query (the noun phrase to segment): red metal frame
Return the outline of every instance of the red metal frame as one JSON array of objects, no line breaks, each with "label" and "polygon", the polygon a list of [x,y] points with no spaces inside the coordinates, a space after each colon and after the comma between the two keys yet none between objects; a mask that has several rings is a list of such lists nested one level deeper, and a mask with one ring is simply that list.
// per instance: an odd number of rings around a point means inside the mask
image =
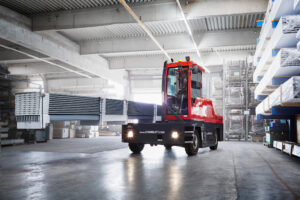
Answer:
[{"label": "red metal frame", "polygon": [[[179,115],[179,117],[183,120],[187,120],[202,121],[212,123],[223,123],[223,117],[219,115],[216,115],[214,110],[213,105],[211,100],[203,97],[196,98],[194,105],[192,105],[191,90],[191,84],[192,70],[190,70],[189,69],[188,80],[188,115]],[[191,61],[184,61],[186,62],[181,62],[171,63],[167,64],[165,74],[166,74],[164,82],[164,86],[165,90],[163,91],[167,91],[167,85],[168,69],[171,68],[178,67],[179,63],[182,66],[187,66],[191,69],[194,65],[198,66],[198,69],[202,71],[202,72],[206,72],[205,71],[202,67]],[[166,108],[164,111],[166,120],[179,120],[173,115],[167,115]],[[164,104],[168,103],[167,102],[167,92],[165,92],[164,97]]]}]

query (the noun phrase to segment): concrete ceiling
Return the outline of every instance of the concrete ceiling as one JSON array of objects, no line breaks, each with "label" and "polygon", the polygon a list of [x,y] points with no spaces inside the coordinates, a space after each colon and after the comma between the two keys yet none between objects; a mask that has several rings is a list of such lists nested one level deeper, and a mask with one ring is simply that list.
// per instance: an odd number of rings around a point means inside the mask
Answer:
[{"label": "concrete ceiling", "polygon": [[[158,91],[162,66],[166,58],[143,30],[117,1],[91,0],[82,1],[74,0],[59,1],[33,0],[0,0],[0,64],[7,66],[13,76],[26,76],[32,78],[41,77],[50,92],[55,92],[115,97],[112,90],[118,98],[130,98],[134,91],[142,91],[143,87],[149,91]],[[254,52],[259,31],[256,27],[256,21],[263,19],[268,0],[233,0],[197,0],[182,2],[183,9],[193,33],[197,45],[202,55],[205,66],[210,69],[221,69],[215,67],[223,64],[224,59],[237,59],[244,58]],[[167,52],[175,59],[182,59],[188,55],[196,62],[200,62],[175,0],[142,0],[138,1],[127,1],[134,11],[146,25]],[[123,93],[118,92],[120,86],[125,88]],[[89,81],[80,81],[85,78]]]}]

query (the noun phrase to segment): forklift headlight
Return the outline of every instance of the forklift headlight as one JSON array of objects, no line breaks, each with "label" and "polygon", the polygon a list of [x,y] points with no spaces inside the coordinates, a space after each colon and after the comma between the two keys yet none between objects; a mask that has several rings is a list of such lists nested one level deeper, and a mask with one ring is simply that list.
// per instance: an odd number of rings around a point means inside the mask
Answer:
[{"label": "forklift headlight", "polygon": [[178,139],[179,137],[179,133],[176,131],[172,131],[171,136],[172,139]]},{"label": "forklift headlight", "polygon": [[127,137],[129,138],[133,138],[134,134],[132,130],[129,130],[127,133]]}]

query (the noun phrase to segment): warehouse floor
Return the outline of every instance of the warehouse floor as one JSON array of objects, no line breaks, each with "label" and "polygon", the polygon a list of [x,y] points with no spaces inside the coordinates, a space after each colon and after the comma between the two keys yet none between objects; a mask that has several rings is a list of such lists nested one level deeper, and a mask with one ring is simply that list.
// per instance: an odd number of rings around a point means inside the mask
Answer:
[{"label": "warehouse floor", "polygon": [[300,160],[289,156],[277,150],[265,147],[260,143],[230,142],[221,142],[217,151],[211,151],[207,148],[201,150],[196,157],[187,157],[183,148],[174,148],[171,152],[165,151],[163,147],[146,147],[141,155],[133,155],[125,148],[91,154],[76,153],[24,152],[9,151],[2,149],[1,165],[0,199],[102,199],[168,199],[172,200],[181,199],[297,199],[300,195]]},{"label": "warehouse floor", "polygon": [[127,144],[121,142],[121,136],[101,136],[97,138],[84,138],[62,139],[56,139],[50,140],[45,143],[27,144],[23,145],[11,146],[4,147],[2,150],[6,152],[11,151],[19,151],[24,152],[33,151],[50,152],[73,153],[86,153],[88,154],[100,152],[113,150],[127,147]]}]

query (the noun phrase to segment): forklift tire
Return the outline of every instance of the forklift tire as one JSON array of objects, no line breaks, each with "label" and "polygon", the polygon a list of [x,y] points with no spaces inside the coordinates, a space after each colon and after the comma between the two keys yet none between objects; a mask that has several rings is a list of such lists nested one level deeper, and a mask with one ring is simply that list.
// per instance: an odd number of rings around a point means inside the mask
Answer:
[{"label": "forklift tire", "polygon": [[164,145],[166,150],[170,151],[172,149],[172,145],[166,145],[168,144]]},{"label": "forklift tire", "polygon": [[139,154],[143,149],[144,148],[144,144],[139,144],[129,143],[129,149],[135,154]]},{"label": "forklift tire", "polygon": [[194,143],[189,143],[185,144],[185,150],[188,156],[193,156],[197,154],[199,149],[199,145],[200,141],[198,132],[196,130],[194,135],[193,142]]},{"label": "forklift tire", "polygon": [[213,150],[217,150],[218,146],[218,141],[217,144],[213,146],[210,146],[210,149]]},{"label": "forklift tire", "polygon": [[217,129],[215,135],[216,133],[216,144],[214,146],[210,146],[210,149],[213,150],[217,150],[218,146],[218,132]]}]

